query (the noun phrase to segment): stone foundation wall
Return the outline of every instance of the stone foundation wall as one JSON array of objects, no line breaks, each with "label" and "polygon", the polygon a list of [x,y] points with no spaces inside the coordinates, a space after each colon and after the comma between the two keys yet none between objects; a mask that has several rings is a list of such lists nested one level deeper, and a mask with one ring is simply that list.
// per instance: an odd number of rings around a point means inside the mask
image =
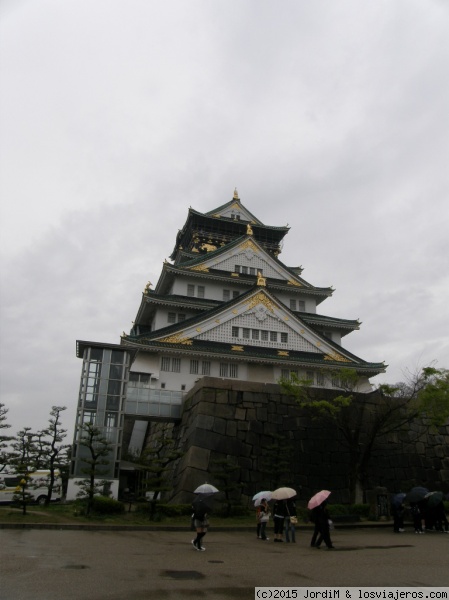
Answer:
[{"label": "stone foundation wall", "polygon": [[[341,436],[335,427],[310,417],[298,408],[293,399],[281,394],[279,386],[274,384],[258,384],[209,378],[203,378],[191,391],[186,399],[181,422],[174,430],[179,447],[185,453],[176,465],[173,480],[174,491],[170,501],[176,503],[190,502],[194,488],[206,481],[216,484],[212,475],[214,460],[226,459],[239,466],[237,480],[242,483],[240,502],[247,503],[255,493],[263,489],[271,489],[273,475],[267,475],[266,460],[271,448],[278,446],[285,452],[279,458],[279,484],[301,489],[301,498],[307,498],[320,489],[331,489],[333,503],[346,503],[350,501],[348,482],[349,464],[349,453],[341,441]],[[407,490],[415,485],[423,485],[432,490],[439,489],[449,493],[449,424],[432,433],[426,433],[422,423],[414,423],[404,430],[396,431],[383,439],[381,444],[375,446],[367,471],[365,490],[382,486],[393,492]],[[377,404],[375,394],[360,395],[368,405],[364,419],[368,421]]]}]

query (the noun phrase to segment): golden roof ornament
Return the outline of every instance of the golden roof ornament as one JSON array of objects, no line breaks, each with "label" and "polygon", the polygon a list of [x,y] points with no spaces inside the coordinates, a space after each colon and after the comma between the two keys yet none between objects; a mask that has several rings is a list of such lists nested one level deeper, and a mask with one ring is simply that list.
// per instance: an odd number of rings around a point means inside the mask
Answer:
[{"label": "golden roof ornament", "polygon": [[253,235],[253,231],[249,223],[247,226],[247,235]]},{"label": "golden roof ornament", "polygon": [[259,270],[257,280],[257,285],[260,286],[266,286],[266,280],[264,277],[263,278],[261,273]]},{"label": "golden roof ornament", "polygon": [[235,188],[233,196],[234,199],[239,200],[239,196],[238,193],[237,188]]},{"label": "golden roof ornament", "polygon": [[148,294],[152,285],[153,284],[149,281],[148,281],[145,287],[144,292],[146,294]]}]

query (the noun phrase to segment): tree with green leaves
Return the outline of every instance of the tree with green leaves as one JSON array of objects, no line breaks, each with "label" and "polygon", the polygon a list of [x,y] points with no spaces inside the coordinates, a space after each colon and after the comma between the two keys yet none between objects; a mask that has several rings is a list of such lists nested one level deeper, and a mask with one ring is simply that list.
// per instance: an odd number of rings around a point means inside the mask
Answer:
[{"label": "tree with green leaves", "polygon": [[94,496],[97,494],[102,494],[109,481],[103,479],[99,480],[98,478],[104,476],[107,471],[105,468],[110,462],[109,458],[112,447],[108,440],[104,436],[102,430],[93,423],[86,423],[81,428],[79,444],[86,449],[88,454],[82,460],[87,466],[81,470],[88,476],[86,478],[75,482],[80,488],[77,497],[87,500],[86,514],[89,515],[92,508]]},{"label": "tree with green leaves", "polygon": [[[0,436],[0,473],[4,470],[8,463],[9,459],[9,453],[7,452],[8,444],[13,438],[2,434]],[[6,422],[8,410],[3,403],[0,403],[0,431],[12,427]]]},{"label": "tree with green leaves", "polygon": [[234,493],[242,490],[244,484],[240,480],[240,466],[234,461],[236,460],[228,456],[228,458],[212,460],[210,472],[218,482],[218,486],[221,492],[225,493],[225,516],[228,517],[232,514],[233,500]]},{"label": "tree with green leaves", "polygon": [[31,474],[36,470],[37,450],[35,442],[35,435],[31,432],[31,428],[25,428],[18,432],[17,437],[11,442],[11,452],[9,456],[9,463],[19,477],[18,489],[12,500],[22,506],[22,514],[27,515],[27,506],[34,501],[34,496],[29,492],[30,488],[33,484],[31,480]]},{"label": "tree with green leaves", "polygon": [[44,456],[44,468],[49,470],[48,485],[48,492],[45,503],[46,507],[50,504],[54,485],[57,478],[57,471],[62,471],[67,463],[67,459],[63,460],[70,445],[64,445],[63,442],[67,434],[67,430],[61,427],[61,414],[67,407],[53,406],[50,415],[48,427],[39,433],[43,435],[43,444],[41,457]]},{"label": "tree with green leaves", "polygon": [[150,501],[150,518],[152,521],[155,517],[157,505],[163,492],[171,490],[171,486],[167,481],[167,475],[173,462],[182,456],[182,452],[176,449],[174,440],[172,434],[172,425],[168,423],[158,423],[154,428],[147,445],[139,457],[130,456],[130,459],[138,465],[145,475],[142,483],[144,487],[143,491],[152,492],[152,497]]},{"label": "tree with green leaves", "polygon": [[348,486],[352,503],[363,501],[363,490],[369,464],[376,441],[391,432],[400,430],[417,419],[427,428],[445,423],[449,417],[449,371],[427,367],[414,374],[408,374],[406,382],[394,386],[382,385],[374,392],[370,394],[356,393],[360,380],[354,369],[343,369],[338,372],[340,385],[339,393],[330,394],[309,386],[309,382],[294,377],[290,380],[281,380],[280,384],[284,391],[295,398],[301,408],[314,418],[320,418],[331,423],[340,433],[341,440],[349,454]]}]

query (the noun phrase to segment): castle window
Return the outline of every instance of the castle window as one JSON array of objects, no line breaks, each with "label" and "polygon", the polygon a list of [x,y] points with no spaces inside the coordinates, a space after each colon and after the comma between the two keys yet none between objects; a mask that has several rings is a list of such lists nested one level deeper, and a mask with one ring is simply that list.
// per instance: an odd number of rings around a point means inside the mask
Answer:
[{"label": "castle window", "polygon": [[238,364],[230,363],[232,364],[224,363],[220,363],[220,377],[223,377],[238,378]]},{"label": "castle window", "polygon": [[248,267],[244,266],[242,266],[242,274],[248,274]]},{"label": "castle window", "polygon": [[259,340],[259,337],[260,331],[256,329],[253,329],[252,332],[252,339],[255,340]]},{"label": "castle window", "polygon": [[168,313],[168,317],[167,319],[168,323],[176,323],[176,313],[172,312],[171,312]]},{"label": "castle window", "polygon": [[234,290],[232,293],[232,295],[233,299],[237,298],[239,295],[239,291]]},{"label": "castle window", "polygon": [[290,308],[292,311],[296,311],[296,299],[290,299]]},{"label": "castle window", "polygon": [[250,339],[250,329],[248,328],[243,328],[242,333],[244,335],[242,335],[244,339]]},{"label": "castle window", "polygon": [[281,332],[281,343],[287,343],[288,341],[288,334],[284,332]]},{"label": "castle window", "polygon": [[288,380],[292,380],[292,375],[298,377],[298,371],[296,370],[282,369],[281,372],[281,377],[284,379]]},{"label": "castle window", "polygon": [[195,286],[192,284],[188,284],[187,287],[187,296],[193,297],[195,294]]},{"label": "castle window", "polygon": [[270,334],[270,341],[275,342],[277,342],[277,332],[271,331]]},{"label": "castle window", "polygon": [[200,298],[204,298],[205,296],[205,287],[203,286],[198,286],[197,289],[197,297]]},{"label": "castle window", "polygon": [[230,367],[229,372],[229,376],[232,378],[238,378],[238,364],[230,364],[229,367]]},{"label": "castle window", "polygon": [[223,301],[229,301],[230,299],[230,290],[223,289]]},{"label": "castle window", "polygon": [[312,386],[315,382],[314,372],[312,371],[306,371],[306,379],[310,381]]},{"label": "castle window", "polygon": [[170,362],[171,362],[169,357],[162,357],[161,360],[161,371],[170,371]]},{"label": "castle window", "polygon": [[324,387],[325,385],[325,377],[323,373],[321,372],[317,372],[316,375],[316,384],[319,386]]},{"label": "castle window", "polygon": [[199,361],[195,359],[191,359],[193,360],[190,360],[190,374],[198,374],[199,370]]},{"label": "castle window", "polygon": [[305,312],[305,301],[298,301],[298,310],[301,312]]},{"label": "castle window", "polygon": [[239,327],[237,327],[233,326],[232,329],[232,337],[239,337]]},{"label": "castle window", "polygon": [[186,315],[182,313],[181,313],[179,314],[178,315],[178,322],[184,321],[186,319]]},{"label": "castle window", "polygon": [[235,265],[235,270],[234,268],[235,273],[240,273],[240,271],[241,267],[239,265]]},{"label": "castle window", "polygon": [[250,274],[251,275],[256,275],[256,269],[252,267],[251,266],[249,270]]},{"label": "castle window", "polygon": [[172,361],[172,369],[171,367],[172,372],[180,372],[181,370],[181,359],[179,358],[173,358]]},{"label": "castle window", "polygon": [[202,361],[202,375],[208,376],[209,375],[210,375],[211,368],[211,364],[210,361]]},{"label": "castle window", "polygon": [[268,341],[269,337],[269,332],[265,330],[262,330],[261,333],[261,340],[264,341]]},{"label": "castle window", "polygon": [[220,363],[219,376],[222,377],[228,377],[228,371],[229,365],[226,363]]},{"label": "castle window", "polygon": [[332,374],[332,377],[331,382],[333,387],[341,387],[341,383],[340,378],[337,374]]}]

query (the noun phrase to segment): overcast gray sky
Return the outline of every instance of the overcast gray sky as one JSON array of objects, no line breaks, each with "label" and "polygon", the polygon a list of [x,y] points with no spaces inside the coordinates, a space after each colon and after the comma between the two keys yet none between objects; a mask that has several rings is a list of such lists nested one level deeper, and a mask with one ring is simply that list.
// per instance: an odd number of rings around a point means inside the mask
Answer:
[{"label": "overcast gray sky", "polygon": [[449,368],[449,126],[449,4],[444,0],[272,0],[3,0],[1,7],[0,73],[1,311],[1,400],[8,408],[11,433],[27,425],[35,429],[46,426],[52,405],[67,405],[64,422],[71,441],[81,366],[75,355],[75,339],[116,343],[135,317],[146,281],[155,283],[190,207],[206,212],[230,200],[235,186],[247,208],[266,224],[291,226],[280,259],[289,266],[303,265],[303,277],[315,286],[335,286],[334,296],[319,306],[320,313],[362,321],[361,329],[344,338],[345,347],[367,361],[386,361],[388,372],[371,381],[394,383],[404,379],[404,372],[434,363]]}]

